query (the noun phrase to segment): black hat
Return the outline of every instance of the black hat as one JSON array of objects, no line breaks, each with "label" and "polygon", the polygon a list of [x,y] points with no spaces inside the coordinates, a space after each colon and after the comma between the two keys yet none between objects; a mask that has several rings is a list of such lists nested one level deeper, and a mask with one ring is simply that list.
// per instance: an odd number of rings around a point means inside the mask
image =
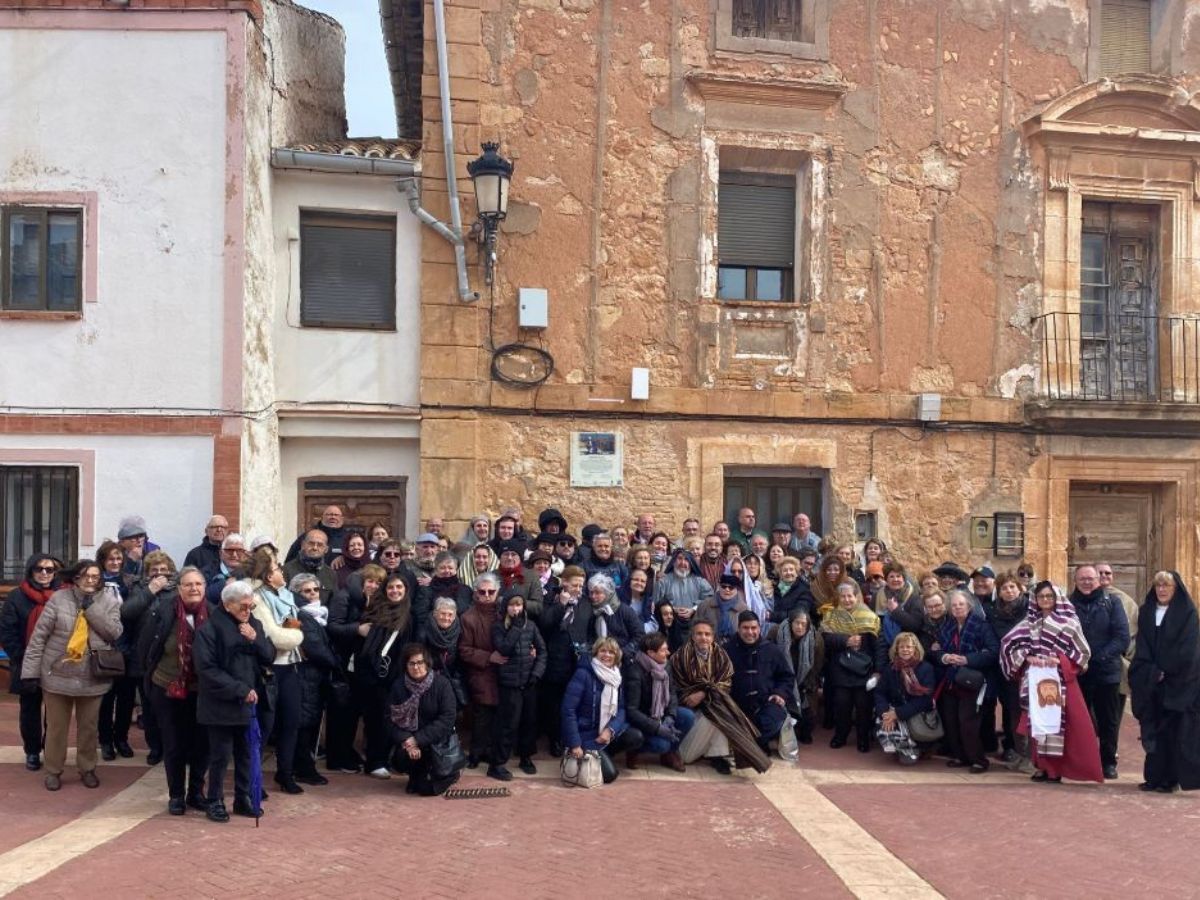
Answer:
[{"label": "black hat", "polygon": [[995,571],[989,566],[984,565],[977,568],[971,573],[971,577],[981,576],[985,578],[995,578]]},{"label": "black hat", "polygon": [[772,529],[772,533],[793,533],[793,528],[788,522],[779,522],[774,525]]},{"label": "black hat", "polygon": [[730,573],[726,573],[721,575],[719,579],[719,585],[724,586],[731,586],[737,588],[742,587],[742,580],[737,576]]},{"label": "black hat", "polygon": [[564,532],[555,536],[555,543],[569,543],[574,546],[578,543],[577,539],[569,533]]},{"label": "black hat", "polygon": [[556,544],[562,535],[549,532],[541,531],[543,532],[539,533],[534,541],[534,545],[544,544],[548,544],[552,546]]},{"label": "black hat", "polygon": [[560,511],[554,508],[547,508],[540,513],[538,517],[538,526],[540,530],[545,531],[547,525],[553,522],[558,522],[560,531],[566,531],[568,527],[567,521]]},{"label": "black hat", "polygon": [[751,621],[758,623],[760,620],[756,613],[747,609],[739,613],[737,619],[738,624]]},{"label": "black hat", "polygon": [[502,599],[505,604],[514,597],[521,597],[524,602],[524,594],[522,588],[516,585],[513,585],[508,588],[503,590],[501,594]]},{"label": "black hat", "polygon": [[582,540],[586,543],[590,543],[595,536],[605,531],[602,525],[593,523],[584,526],[582,530]]},{"label": "black hat", "polygon": [[523,554],[524,546],[522,542],[514,539],[499,542],[495,548],[498,557],[506,552],[511,552],[515,553],[519,556]]},{"label": "black hat", "polygon": [[946,575],[955,577],[962,581],[966,581],[969,577],[967,572],[959,566],[954,561],[946,561],[933,570],[933,574],[940,576]]},{"label": "black hat", "polygon": [[530,566],[537,561],[544,561],[551,564],[553,560],[550,554],[542,550],[536,550],[530,554],[526,561]]}]

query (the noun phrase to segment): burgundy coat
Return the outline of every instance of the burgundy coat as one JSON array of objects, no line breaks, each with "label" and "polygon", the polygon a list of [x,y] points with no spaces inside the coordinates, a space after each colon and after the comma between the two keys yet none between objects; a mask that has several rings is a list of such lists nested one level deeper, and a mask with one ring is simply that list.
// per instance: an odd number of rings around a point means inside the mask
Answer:
[{"label": "burgundy coat", "polygon": [[497,666],[490,662],[489,658],[494,649],[492,638],[492,627],[498,620],[499,605],[493,604],[485,609],[477,603],[461,615],[461,634],[459,644],[459,661],[466,673],[470,698],[474,703],[494,706],[499,704],[499,693],[497,675]]}]

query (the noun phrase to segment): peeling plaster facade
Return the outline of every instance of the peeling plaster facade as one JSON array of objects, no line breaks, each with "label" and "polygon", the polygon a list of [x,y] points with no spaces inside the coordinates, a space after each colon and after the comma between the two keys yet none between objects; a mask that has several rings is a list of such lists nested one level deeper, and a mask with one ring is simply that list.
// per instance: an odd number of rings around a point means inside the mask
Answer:
[{"label": "peeling plaster facade", "polygon": [[[1188,425],[1194,406],[1044,403],[1042,313],[1080,308],[1079,278],[1062,280],[1079,256],[1062,231],[1079,230],[1079,197],[1133,198],[1156,178],[1181,179],[1200,158],[1195,112],[1200,40],[1195,3],[1155,2],[1151,55],[1160,89],[1117,82],[1124,102],[1088,113],[1098,81],[1098,2],[1069,0],[815,0],[813,43],[781,48],[730,38],[727,0],[669,0],[637,4],[608,0],[446,0],[459,177],[483,140],[498,140],[515,164],[511,219],[502,232],[495,291],[473,307],[456,301],[448,247],[429,231],[423,237],[422,515],[444,514],[452,531],[472,515],[516,502],[530,516],[552,503],[578,524],[650,511],[674,534],[693,512],[708,525],[724,514],[723,480],[740,471],[824,472],[825,531],[851,536],[855,510],[875,510],[880,534],[906,562],[990,561],[991,551],[970,548],[969,517],[1016,511],[1025,515],[1025,555],[1040,571],[1062,580],[1072,551],[1072,496],[1114,482],[1143,484],[1153,496],[1157,534],[1145,564],[1195,575],[1197,442]],[[751,169],[797,172],[801,206],[795,304],[716,301],[718,170],[730,152]],[[570,431],[618,430],[624,434],[625,484],[619,489],[571,488],[566,455]],[[543,346],[555,356],[555,374],[537,390],[520,390],[488,379],[489,347],[518,340]],[[425,22],[424,155],[426,205],[446,213],[432,22]],[[1200,250],[1194,231],[1195,197],[1183,190],[1146,199],[1175,205],[1175,232],[1160,234],[1190,279]],[[551,326],[542,335],[517,328],[515,295],[521,286],[549,289]],[[940,393],[943,424],[922,429],[915,416],[920,392]],[[1161,109],[1184,106],[1174,128],[1188,134],[1153,144],[1138,128],[1163,127]],[[1088,148],[1065,173],[1056,146],[1074,129]],[[650,368],[650,400],[629,401],[630,369]],[[1045,109],[1059,108],[1065,120],[1097,121],[1097,127],[1030,126]],[[1160,314],[1190,315],[1191,299],[1180,290],[1160,301]],[[1076,185],[1073,206],[1058,207],[1063,179]],[[1120,139],[1098,136],[1108,122],[1132,126]],[[1120,192],[1096,188],[1091,172],[1106,172]],[[1121,437],[1145,430],[1148,416],[1162,437]]]}]

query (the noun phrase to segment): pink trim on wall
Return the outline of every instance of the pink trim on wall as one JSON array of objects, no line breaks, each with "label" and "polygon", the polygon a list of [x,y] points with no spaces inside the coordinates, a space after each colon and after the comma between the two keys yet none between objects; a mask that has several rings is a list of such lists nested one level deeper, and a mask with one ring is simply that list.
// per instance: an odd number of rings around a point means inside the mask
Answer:
[{"label": "pink trim on wall", "polygon": [[83,449],[51,449],[30,448],[26,449],[0,449],[0,462],[12,465],[76,465],[80,468],[79,489],[79,541],[81,546],[94,547],[96,542],[95,515],[96,486],[95,451]]},{"label": "pink trim on wall", "polygon": [[[242,346],[244,314],[245,222],[245,129],[244,108],[247,89],[246,20],[252,18],[247,10],[125,10],[118,14],[111,11],[64,10],[0,10],[0,29],[163,31],[224,31],[226,35],[226,195],[224,247],[224,318],[222,340],[222,405],[230,409],[241,409],[243,386]],[[228,418],[223,421],[224,434],[241,434],[243,423],[239,418]]]},{"label": "pink trim on wall", "polygon": [[34,191],[0,191],[0,205],[33,205],[47,207],[80,208],[84,210],[84,224],[82,268],[83,279],[82,294],[84,302],[97,303],[98,249],[98,193],[94,191],[81,192],[55,191],[40,192]]}]

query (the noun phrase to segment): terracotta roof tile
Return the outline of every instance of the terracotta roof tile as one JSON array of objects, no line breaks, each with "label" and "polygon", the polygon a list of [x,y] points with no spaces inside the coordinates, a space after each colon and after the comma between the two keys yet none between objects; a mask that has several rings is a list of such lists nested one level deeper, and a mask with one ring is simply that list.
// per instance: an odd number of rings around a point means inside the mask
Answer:
[{"label": "terracotta roof tile", "polygon": [[367,158],[393,159],[414,161],[418,159],[420,152],[420,142],[372,137],[365,138],[349,138],[333,141],[324,141],[300,144],[289,148],[300,151],[326,153]]}]

